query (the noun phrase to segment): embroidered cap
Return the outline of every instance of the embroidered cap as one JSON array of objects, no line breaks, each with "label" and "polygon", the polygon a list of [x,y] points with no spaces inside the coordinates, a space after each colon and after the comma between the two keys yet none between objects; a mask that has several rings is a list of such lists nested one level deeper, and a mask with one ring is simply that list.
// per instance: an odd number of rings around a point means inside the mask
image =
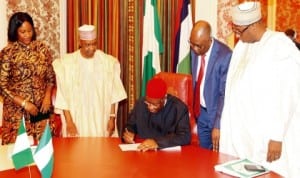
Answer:
[{"label": "embroidered cap", "polygon": [[146,96],[150,98],[158,99],[162,98],[166,95],[167,91],[167,86],[164,80],[163,80],[159,78],[152,78],[152,79],[148,81],[146,89]]},{"label": "embroidered cap", "polygon": [[79,36],[81,40],[92,40],[96,39],[96,34],[95,27],[92,25],[83,25],[78,28],[79,32]]},{"label": "embroidered cap", "polygon": [[261,7],[260,2],[252,2],[246,1],[246,2],[239,4],[236,5],[232,7],[232,20],[233,24],[241,26],[245,25],[249,25],[255,22],[256,22],[262,18],[261,11]]}]

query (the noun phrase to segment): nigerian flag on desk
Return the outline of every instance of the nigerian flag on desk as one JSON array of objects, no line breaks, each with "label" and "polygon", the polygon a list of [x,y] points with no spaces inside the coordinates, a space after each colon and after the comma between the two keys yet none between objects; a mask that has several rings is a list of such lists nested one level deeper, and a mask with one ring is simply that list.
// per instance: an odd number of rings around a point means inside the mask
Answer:
[{"label": "nigerian flag on desk", "polygon": [[21,120],[20,127],[19,125],[18,133],[15,144],[13,149],[12,160],[16,170],[20,169],[34,162],[32,152],[30,146],[30,144],[27,133],[26,134],[25,123],[24,115]]},{"label": "nigerian flag on desk", "polygon": [[144,3],[144,8],[143,31],[143,42],[142,53],[143,57],[142,62],[142,85],[141,96],[145,96],[146,86],[147,82],[157,73],[161,72],[160,63],[160,55],[163,51],[162,39],[160,25],[158,16],[157,5],[157,1],[155,0],[145,0]]},{"label": "nigerian flag on desk", "polygon": [[47,124],[41,139],[40,140],[36,150],[34,154],[34,159],[37,166],[41,173],[43,178],[50,178],[52,174],[53,170],[54,159],[53,158],[53,149],[52,138],[49,125],[47,122]]}]

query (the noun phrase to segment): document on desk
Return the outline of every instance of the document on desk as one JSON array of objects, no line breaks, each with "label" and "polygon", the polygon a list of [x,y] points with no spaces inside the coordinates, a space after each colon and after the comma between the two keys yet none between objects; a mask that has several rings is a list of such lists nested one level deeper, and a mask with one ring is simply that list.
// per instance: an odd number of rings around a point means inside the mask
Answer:
[{"label": "document on desk", "polygon": [[[135,143],[133,144],[119,144],[120,149],[123,151],[139,151],[138,149],[138,145],[139,147],[140,143]],[[181,151],[181,146],[172,146],[174,147],[169,147],[161,149],[158,150],[165,151]]]},{"label": "document on desk", "polygon": [[244,166],[247,165],[262,166],[258,164],[247,159],[238,159],[236,160],[228,161],[228,162],[221,164],[215,165],[215,170],[232,176],[244,178],[250,178],[265,174],[269,172],[269,170],[264,168],[263,170],[246,170],[248,169]]},{"label": "document on desk", "polygon": [[174,147],[169,147],[161,149],[159,150],[164,151],[181,151],[181,146],[172,146]]},{"label": "document on desk", "polygon": [[139,143],[136,143],[132,144],[119,144],[120,149],[123,151],[138,151],[137,147],[141,144]]}]

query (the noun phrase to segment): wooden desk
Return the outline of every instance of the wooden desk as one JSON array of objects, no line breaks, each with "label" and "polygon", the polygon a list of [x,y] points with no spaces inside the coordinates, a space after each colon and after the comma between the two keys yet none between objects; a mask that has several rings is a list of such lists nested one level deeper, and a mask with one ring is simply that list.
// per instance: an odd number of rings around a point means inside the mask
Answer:
[{"label": "wooden desk", "polygon": [[[116,138],[53,138],[54,150],[54,169],[52,178],[110,178],[187,178],[191,177],[196,178],[229,178],[230,176],[214,171],[214,165],[225,162],[233,158],[230,156],[199,148],[198,146],[193,145],[187,146],[183,146],[181,151],[161,151],[139,152],[122,152],[119,147],[120,140]],[[29,178],[29,168],[24,168],[18,171],[11,170],[0,172],[0,178],[13,177],[21,178],[24,177]],[[36,178],[41,176],[36,166],[30,167],[31,177]],[[270,173],[260,177],[267,178],[277,178],[281,177],[274,173]]]}]

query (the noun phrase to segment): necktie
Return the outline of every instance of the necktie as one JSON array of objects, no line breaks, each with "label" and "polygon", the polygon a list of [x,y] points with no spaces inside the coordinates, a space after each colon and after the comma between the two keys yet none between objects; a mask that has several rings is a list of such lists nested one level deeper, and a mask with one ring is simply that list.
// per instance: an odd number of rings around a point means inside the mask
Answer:
[{"label": "necktie", "polygon": [[196,118],[200,115],[200,85],[203,77],[205,65],[205,55],[202,55],[201,58],[201,64],[200,69],[199,71],[197,80],[194,93],[194,105],[193,110],[194,108],[194,114]]}]

